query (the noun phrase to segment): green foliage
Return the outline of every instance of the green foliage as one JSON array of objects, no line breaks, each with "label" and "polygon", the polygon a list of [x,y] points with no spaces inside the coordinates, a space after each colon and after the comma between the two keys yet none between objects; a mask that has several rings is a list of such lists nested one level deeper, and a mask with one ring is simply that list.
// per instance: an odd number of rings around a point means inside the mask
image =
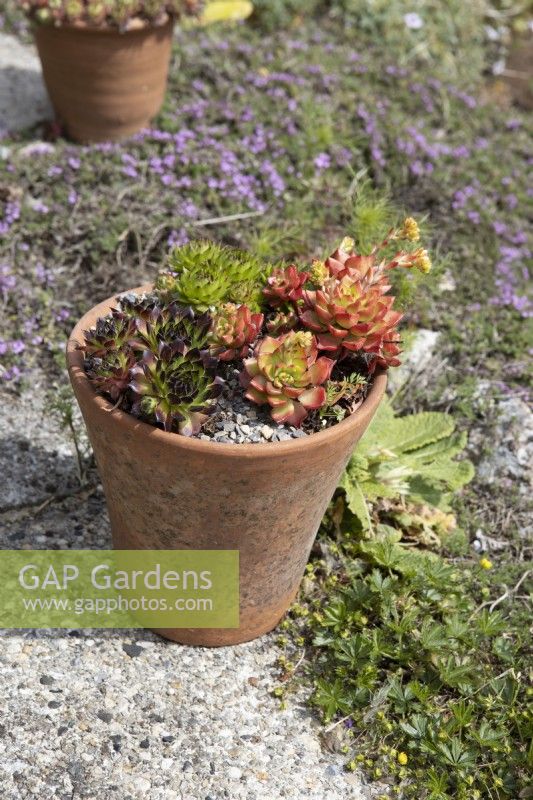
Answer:
[{"label": "green foliage", "polygon": [[387,196],[376,191],[369,180],[366,180],[358,186],[353,198],[353,222],[354,238],[358,252],[366,255],[370,253],[376,242],[385,239],[387,233],[394,224],[398,222],[399,214]]},{"label": "green foliage", "polygon": [[[426,800],[517,800],[526,786],[533,725],[531,691],[527,685],[527,625],[519,610],[502,604],[496,611],[480,603],[501,588],[489,589],[490,575],[478,568],[473,571],[456,567],[435,554],[425,553],[401,545],[398,534],[383,526],[370,542],[343,538],[336,544],[322,540],[322,552],[329,550],[328,559],[315,561],[308,574],[307,607],[297,607],[294,621],[286,625],[300,642],[307,641],[310,675],[314,688],[312,703],[321,710],[325,724],[337,719],[349,768],[363,767],[371,779],[379,777],[393,789],[393,796]],[[514,569],[513,582],[521,576]]]},{"label": "green foliage", "polygon": [[172,251],[168,261],[168,270],[159,274],[155,286],[165,299],[176,301],[200,311],[218,307],[229,302],[248,305],[254,311],[258,310],[261,299],[261,292],[272,267],[250,253],[206,241],[207,242],[193,242]]},{"label": "green foliage", "polygon": [[280,28],[286,28],[291,26],[294,22],[296,17],[301,14],[311,15],[317,11],[322,5],[322,0],[254,0],[254,13],[252,17],[253,22],[266,30],[271,31]]},{"label": "green foliage", "polygon": [[[393,502],[404,501],[404,511],[394,515],[395,521],[407,529],[417,522],[414,514],[409,512],[409,505],[434,506],[433,523],[442,523],[445,519],[436,510],[449,511],[450,492],[457,490],[473,479],[475,469],[468,460],[456,461],[466,446],[466,433],[456,433],[453,418],[445,413],[426,412],[400,417],[396,416],[389,400],[385,398],[350,462],[342,479],[341,488],[345,491],[348,508],[357,518],[363,530],[369,530],[372,526],[368,504],[384,498]],[[418,523],[424,527],[423,516],[418,515]]]},{"label": "green foliage", "polygon": [[[455,0],[443,3],[438,0],[421,0],[413,6],[411,0],[254,0],[254,10],[253,20],[264,29],[269,30],[298,26],[302,18],[320,15],[336,23],[342,23],[345,29],[356,31],[359,37],[365,36],[372,42],[379,42],[381,47],[397,54],[398,62],[402,64],[416,61],[432,65],[448,76],[455,76],[467,66],[466,60],[462,63],[458,56],[469,54],[468,68],[480,71],[483,67],[484,21],[488,5],[482,0],[474,0],[468,4]],[[409,17],[415,11],[421,23],[409,24]]]},{"label": "green foliage", "polygon": [[[441,61],[440,68],[450,75],[457,74],[457,53],[469,50],[475,66],[480,69],[482,65],[483,23],[487,7],[485,0],[472,0],[468,5],[458,0],[449,0],[445,3],[435,0],[420,0],[414,5],[408,0],[336,0],[326,4],[331,10],[332,15],[364,32],[385,47],[402,53],[404,63],[416,58],[428,62]],[[420,20],[420,25],[409,25],[404,17],[415,11]]]}]

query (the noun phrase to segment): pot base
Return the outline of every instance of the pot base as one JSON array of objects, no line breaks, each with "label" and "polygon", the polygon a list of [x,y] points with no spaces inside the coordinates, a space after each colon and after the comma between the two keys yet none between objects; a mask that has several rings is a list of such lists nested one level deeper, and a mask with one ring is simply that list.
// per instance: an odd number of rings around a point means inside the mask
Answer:
[{"label": "pot base", "polygon": [[237,629],[153,629],[153,632],[171,641],[184,645],[213,648],[237,645],[252,641],[273,631],[281,621],[298,592],[296,591],[282,601],[274,614],[267,615],[263,612],[256,614],[252,624],[251,620],[246,624],[241,624]]}]

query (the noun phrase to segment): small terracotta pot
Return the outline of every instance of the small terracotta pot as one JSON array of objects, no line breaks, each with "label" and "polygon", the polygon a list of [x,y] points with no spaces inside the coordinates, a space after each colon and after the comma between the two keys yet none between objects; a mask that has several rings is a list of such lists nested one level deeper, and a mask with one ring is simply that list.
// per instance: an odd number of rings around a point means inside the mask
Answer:
[{"label": "small terracotta pot", "polygon": [[162,106],[166,88],[171,50],[174,21],[169,18],[165,24],[158,26],[145,26],[122,33],[113,29],[82,27],[41,25],[34,27],[35,38],[42,65],[44,79],[58,119],[64,125],[69,137],[81,142],[97,142],[123,139],[146,127]]},{"label": "small terracotta pot", "polygon": [[[185,644],[209,646],[229,645],[251,640],[273,629],[295,599],[319,525],[351,454],[371,420],[383,396],[387,382],[386,373],[377,373],[367,398],[357,412],[335,426],[305,438],[284,442],[246,445],[209,442],[164,432],[112,407],[111,403],[95,392],[83,369],[83,354],[75,346],[83,341],[83,331],[93,327],[98,317],[105,316],[116,302],[112,297],[89,311],[76,326],[67,345],[67,364],[72,385],[88,429],[107,500],[115,549],[238,549],[240,553],[240,627],[236,629],[159,629],[163,636]],[[151,289],[147,286],[132,290],[137,293]]]}]

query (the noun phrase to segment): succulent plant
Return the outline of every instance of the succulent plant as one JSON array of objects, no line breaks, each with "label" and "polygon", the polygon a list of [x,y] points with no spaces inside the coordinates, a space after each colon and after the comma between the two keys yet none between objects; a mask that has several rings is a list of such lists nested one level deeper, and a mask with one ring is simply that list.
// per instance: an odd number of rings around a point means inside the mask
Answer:
[{"label": "succulent plant", "polygon": [[151,422],[157,422],[167,431],[176,431],[182,435],[191,436],[198,433],[213,407],[211,400],[221,392],[222,382],[220,378],[213,378],[205,368],[201,352],[197,350],[188,350],[181,342],[173,345],[160,345],[157,355],[149,350],[144,353],[142,359],[130,372],[129,388],[133,394],[132,413]]},{"label": "succulent plant", "polygon": [[129,387],[131,372],[136,363],[134,354],[129,348],[115,352],[111,351],[104,356],[92,358],[87,373],[97,391],[103,394],[108,394],[113,402],[119,401]]},{"label": "succulent plant", "polygon": [[221,361],[228,361],[246,357],[249,352],[250,347],[256,340],[263,324],[263,313],[253,314],[245,304],[239,306],[229,303],[221,307],[218,311],[214,313],[210,340],[211,344],[211,350]]},{"label": "succulent plant", "polygon": [[130,340],[134,338],[137,332],[137,326],[135,318],[120,310],[114,308],[108,317],[98,319],[94,329],[84,332],[85,341],[82,348],[87,356],[104,357],[111,353],[115,353],[127,346]]},{"label": "succulent plant", "polygon": [[169,16],[178,18],[184,15],[198,15],[203,7],[203,0],[21,0],[21,6],[30,19],[38,23],[60,25],[68,24],[108,26],[126,29],[135,21],[142,21],[157,25]]},{"label": "succulent plant", "polygon": [[[421,238],[416,220],[408,217],[401,227],[390,230],[386,239],[367,255],[356,254],[354,241],[347,237],[328,259],[313,262],[307,271],[293,264],[275,269],[242,251],[208,242],[194,242],[171,251],[167,269],[158,275],[153,292],[140,296],[134,293],[121,295],[108,317],[98,320],[94,329],[84,333],[85,369],[96,390],[104,394],[123,409],[155,425],[186,435],[196,435],[214,407],[225,375],[231,386],[232,368],[223,362],[244,360],[239,380],[248,401],[269,406],[274,421],[300,427],[311,411],[319,410],[316,419],[340,421],[364,401],[367,384],[376,369],[400,365],[400,335],[396,329],[403,315],[394,309],[395,297],[391,294],[390,271],[398,267],[428,272],[432,265],[426,250],[414,244]],[[404,249],[384,258],[382,251],[400,241],[407,242]]]},{"label": "succulent plant", "polygon": [[117,299],[121,307],[112,310],[109,316],[98,320],[94,329],[84,332],[84,342],[80,347],[85,353],[86,372],[96,390],[109,396],[111,400],[142,419],[186,435],[196,434],[212,407],[212,401],[218,394],[223,381],[213,375],[218,361],[209,351],[208,338],[212,323],[211,317],[206,314],[198,316],[190,309],[174,303],[162,305],[152,296],[125,295]]},{"label": "succulent plant", "polygon": [[156,289],[162,298],[167,301],[174,300],[184,305],[188,305],[198,311],[206,311],[211,308],[217,308],[228,302],[247,305],[253,312],[258,311],[261,298],[261,289],[271,269],[270,265],[264,263],[249,253],[210,242],[192,242],[182,247],[176,248],[170,253],[167,270],[159,274],[156,283]]},{"label": "succulent plant", "polygon": [[263,291],[264,296],[272,307],[290,303],[296,304],[303,296],[303,288],[309,277],[309,273],[305,272],[300,272],[294,264],[287,267],[274,270],[267,281],[267,285]]},{"label": "succulent plant", "polygon": [[266,337],[258,344],[253,358],[244,360],[244,369],[241,375],[241,383],[245,389],[245,396],[256,404],[270,404],[272,418],[276,421],[300,427],[307,416],[309,410],[318,409],[326,402],[326,392],[323,385],[329,378],[335,362],[327,357],[318,357],[317,339],[309,332],[299,331],[292,331],[278,338]]},{"label": "succulent plant", "polygon": [[299,320],[298,315],[293,311],[291,310],[286,312],[279,311],[267,321],[266,327],[269,334],[273,336],[278,336],[284,333],[287,333],[298,325]]},{"label": "succulent plant", "polygon": [[144,316],[136,316],[136,335],[130,342],[130,346],[138,350],[148,349],[156,352],[161,344],[170,344],[182,343],[189,349],[196,349],[207,352],[208,348],[208,335],[212,321],[208,314],[196,315],[190,307],[184,307],[174,302],[167,305],[155,305],[151,310],[146,309]]},{"label": "succulent plant", "polygon": [[381,286],[366,287],[361,280],[346,275],[340,280],[330,279],[323,288],[313,293],[311,306],[300,313],[300,320],[305,327],[316,333],[319,349],[342,354],[342,351],[361,351],[374,354],[384,366],[393,366],[399,364],[394,352],[389,346],[397,341],[395,329],[402,317],[401,313],[392,310],[395,297],[383,295]]}]

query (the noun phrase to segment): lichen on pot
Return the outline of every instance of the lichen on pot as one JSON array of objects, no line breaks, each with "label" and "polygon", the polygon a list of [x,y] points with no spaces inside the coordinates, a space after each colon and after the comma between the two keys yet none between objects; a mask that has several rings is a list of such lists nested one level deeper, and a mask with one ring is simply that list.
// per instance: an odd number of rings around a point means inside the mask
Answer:
[{"label": "lichen on pot", "polygon": [[168,432],[224,443],[258,443],[307,436],[335,425],[355,412],[364,401],[376,371],[399,365],[401,348],[398,325],[403,315],[394,308],[395,297],[390,294],[390,271],[399,267],[427,272],[430,267],[429,255],[417,245],[419,234],[416,222],[409,217],[401,227],[395,228],[367,255],[356,254],[353,239],[346,238],[329,258],[306,265],[272,266],[245,252],[207,242],[195,242],[172,251],[164,268],[145,292],[119,295],[110,313],[96,322],[77,345],[84,355],[84,369],[95,390],[108,398],[115,407]]}]

